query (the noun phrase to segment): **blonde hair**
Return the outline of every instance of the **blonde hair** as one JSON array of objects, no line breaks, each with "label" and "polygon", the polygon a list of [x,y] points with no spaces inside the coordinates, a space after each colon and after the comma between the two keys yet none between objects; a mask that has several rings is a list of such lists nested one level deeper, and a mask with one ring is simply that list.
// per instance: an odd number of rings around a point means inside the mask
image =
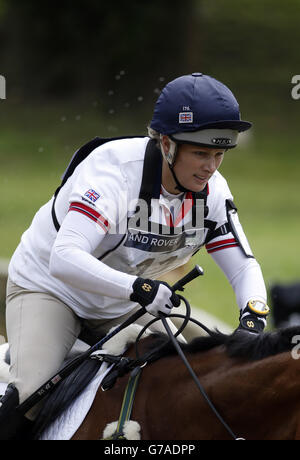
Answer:
[{"label": "blonde hair", "polygon": [[170,144],[170,148],[168,153],[166,154],[164,151],[161,141],[163,135],[158,132],[154,130],[149,126],[148,127],[148,135],[151,139],[155,139],[157,143],[157,147],[161,150],[163,156],[167,162],[171,165],[173,165],[175,161],[175,159],[177,152],[177,146],[175,142],[170,138],[169,137]]},{"label": "blonde hair", "polygon": [[154,139],[156,140],[158,145],[160,146],[160,144],[161,134],[155,130],[153,129],[149,126],[147,128],[148,132],[148,136],[152,139]]}]

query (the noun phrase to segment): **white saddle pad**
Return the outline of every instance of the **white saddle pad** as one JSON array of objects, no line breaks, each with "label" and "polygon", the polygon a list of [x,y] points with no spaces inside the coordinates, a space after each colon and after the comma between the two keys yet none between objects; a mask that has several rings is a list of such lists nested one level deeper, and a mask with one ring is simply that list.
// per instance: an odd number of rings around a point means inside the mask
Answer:
[{"label": "white saddle pad", "polygon": [[86,416],[94,400],[97,391],[103,379],[110,370],[112,366],[108,366],[105,362],[100,368],[96,375],[86,388],[58,418],[44,431],[40,437],[40,440],[70,440],[82,423]]}]

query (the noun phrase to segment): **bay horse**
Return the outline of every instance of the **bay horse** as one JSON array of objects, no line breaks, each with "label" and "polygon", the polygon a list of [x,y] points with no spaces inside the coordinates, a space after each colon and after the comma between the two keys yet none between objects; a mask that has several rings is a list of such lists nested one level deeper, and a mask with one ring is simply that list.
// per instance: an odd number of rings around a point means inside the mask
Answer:
[{"label": "bay horse", "polygon": [[[223,418],[237,436],[249,440],[300,440],[300,364],[297,360],[297,340],[300,341],[300,327],[297,326],[256,335],[241,331],[228,335],[213,330],[209,336],[198,337],[188,344],[179,344],[209,398]],[[232,439],[200,393],[190,374],[167,337],[155,335],[141,340],[142,352],[151,357],[153,348],[161,350],[143,368],[136,393],[131,418],[141,426],[141,440],[227,440]],[[99,389],[92,405],[84,421],[72,438],[74,440],[98,440],[102,439],[104,429],[108,423],[118,420],[125,387],[128,381],[128,375],[119,378],[111,389],[104,392]],[[51,395],[44,405],[53,406],[53,400]],[[133,357],[135,352],[132,347],[127,355]],[[63,394],[59,387],[56,392]],[[58,396],[56,404],[61,404]]]}]

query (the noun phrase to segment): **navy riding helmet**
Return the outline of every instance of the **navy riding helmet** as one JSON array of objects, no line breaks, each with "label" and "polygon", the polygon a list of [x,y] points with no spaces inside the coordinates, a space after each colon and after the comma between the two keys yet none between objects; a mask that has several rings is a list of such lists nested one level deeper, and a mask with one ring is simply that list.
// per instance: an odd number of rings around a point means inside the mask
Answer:
[{"label": "navy riding helmet", "polygon": [[182,76],[168,83],[162,91],[156,103],[150,127],[159,133],[170,137],[177,143],[189,142],[188,143],[218,148],[234,148],[237,144],[238,133],[247,130],[253,125],[249,122],[241,120],[238,102],[227,86],[210,76],[199,73]]}]

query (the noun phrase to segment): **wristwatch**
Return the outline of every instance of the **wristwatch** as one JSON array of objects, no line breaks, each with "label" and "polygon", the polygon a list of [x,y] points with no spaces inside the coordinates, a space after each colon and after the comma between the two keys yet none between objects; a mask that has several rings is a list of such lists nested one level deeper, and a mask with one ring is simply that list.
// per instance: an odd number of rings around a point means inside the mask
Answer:
[{"label": "wristwatch", "polygon": [[266,325],[266,318],[270,311],[268,305],[264,302],[260,300],[250,300],[247,304],[246,308],[241,312],[240,319],[240,324],[238,329],[243,329],[249,332],[255,333],[259,333],[263,331]]}]

